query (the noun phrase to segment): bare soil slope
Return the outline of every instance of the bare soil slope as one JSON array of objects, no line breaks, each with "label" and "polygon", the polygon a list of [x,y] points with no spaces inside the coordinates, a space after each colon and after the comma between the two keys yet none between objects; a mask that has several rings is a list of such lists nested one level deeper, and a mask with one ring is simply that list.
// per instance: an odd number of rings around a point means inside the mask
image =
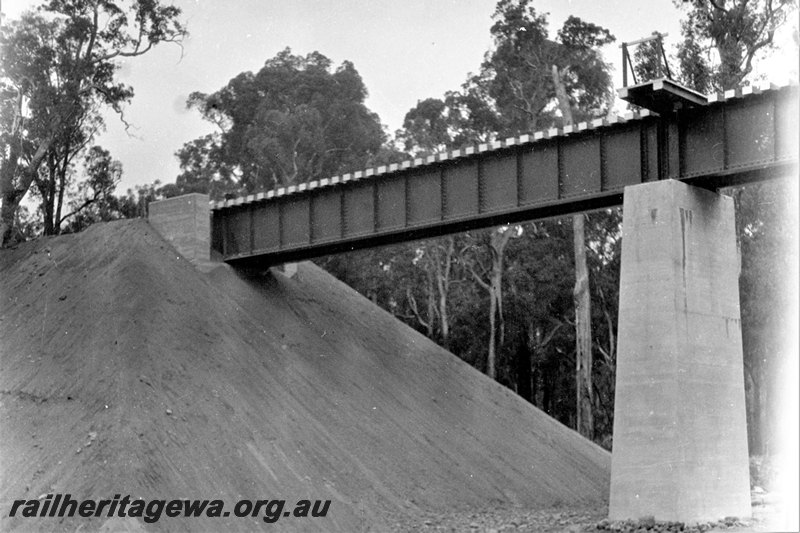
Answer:
[{"label": "bare soil slope", "polygon": [[8,519],[12,500],[68,492],[76,498],[111,498],[116,494],[145,498],[220,498],[229,509],[240,499],[287,499],[287,507],[302,499],[332,499],[327,518],[283,518],[269,529],[328,531],[383,530],[422,513],[474,509],[500,504],[545,508],[555,505],[602,505],[608,494],[610,455],[496,384],[310,263],[305,263],[291,280],[280,274],[242,275],[223,265],[204,275],[182,258],[142,220],[94,226],[82,234],[40,240],[0,253],[0,516],[0,528],[42,531],[116,529],[235,531],[263,530],[262,518],[163,518],[155,524],[108,519]]}]

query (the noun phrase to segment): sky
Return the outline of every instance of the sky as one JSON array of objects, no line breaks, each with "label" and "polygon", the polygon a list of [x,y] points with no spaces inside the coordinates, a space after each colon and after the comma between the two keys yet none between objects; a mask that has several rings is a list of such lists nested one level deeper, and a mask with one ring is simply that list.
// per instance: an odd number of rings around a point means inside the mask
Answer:
[{"label": "sky", "polygon": [[[200,118],[198,111],[185,109],[186,96],[195,91],[210,93],[222,88],[231,78],[244,71],[257,72],[269,58],[288,46],[297,55],[318,51],[338,65],[347,60],[353,62],[370,93],[365,104],[378,115],[390,134],[401,127],[405,113],[420,100],[460,88],[470,72],[477,72],[484,55],[492,46],[489,31],[496,0],[186,0],[172,2],[181,8],[189,35],[180,46],[165,43],[143,56],[123,62],[118,78],[136,91],[132,103],[125,108],[125,120],[132,125],[127,131],[116,116],[107,115],[107,129],[95,140],[123,163],[123,177],[117,192],[158,180],[173,183],[180,170],[175,153],[184,143],[213,131],[214,127]],[[667,32],[667,47],[678,42],[680,13],[670,0],[534,0],[537,11],[549,13],[550,32],[554,34],[571,14],[609,29],[618,40],[603,50],[605,60],[615,67],[615,86],[621,86],[619,42],[635,40],[656,31]],[[40,3],[29,0],[2,0],[2,9],[7,18],[17,18],[21,12]]]}]

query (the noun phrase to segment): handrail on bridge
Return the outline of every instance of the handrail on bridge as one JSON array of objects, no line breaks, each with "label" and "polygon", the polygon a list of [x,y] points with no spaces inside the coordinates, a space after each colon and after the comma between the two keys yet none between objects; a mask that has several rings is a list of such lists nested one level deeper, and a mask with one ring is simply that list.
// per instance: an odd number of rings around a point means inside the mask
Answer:
[{"label": "handrail on bridge", "polygon": [[655,41],[658,53],[655,68],[656,79],[664,77],[670,80],[673,80],[666,55],[663,45],[663,38],[669,35],[666,33],[653,32],[653,35],[632,41],[621,43],[623,70],[623,87],[628,87],[628,69],[630,66],[630,73],[633,79],[633,84],[638,84],[635,70],[629,50],[629,46],[637,46],[648,42]]}]

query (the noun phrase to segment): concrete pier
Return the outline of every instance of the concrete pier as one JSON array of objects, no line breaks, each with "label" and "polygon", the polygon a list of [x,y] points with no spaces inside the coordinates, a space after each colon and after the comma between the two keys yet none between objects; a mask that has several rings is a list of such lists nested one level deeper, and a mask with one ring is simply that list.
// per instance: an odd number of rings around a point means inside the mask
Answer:
[{"label": "concrete pier", "polygon": [[210,218],[209,199],[208,195],[197,193],[189,194],[149,203],[148,221],[160,235],[170,242],[183,257],[197,264],[210,261]]},{"label": "concrete pier", "polygon": [[671,180],[625,187],[614,430],[609,518],[613,520],[636,519],[651,516],[658,520],[691,523],[721,519],[728,516],[748,518],[751,514],[743,368],[738,285],[739,265],[732,198]]}]

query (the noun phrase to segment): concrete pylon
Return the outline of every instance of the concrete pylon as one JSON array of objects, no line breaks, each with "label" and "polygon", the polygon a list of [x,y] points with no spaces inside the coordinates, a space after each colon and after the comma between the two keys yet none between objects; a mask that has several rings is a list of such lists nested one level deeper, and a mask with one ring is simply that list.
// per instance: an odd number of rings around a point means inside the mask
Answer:
[{"label": "concrete pylon", "polygon": [[728,516],[747,518],[751,516],[747,438],[738,282],[740,265],[735,232],[734,206],[731,198],[671,180],[625,187],[615,406],[609,519],[618,520],[652,517],[660,521],[696,522],[718,520]]}]

